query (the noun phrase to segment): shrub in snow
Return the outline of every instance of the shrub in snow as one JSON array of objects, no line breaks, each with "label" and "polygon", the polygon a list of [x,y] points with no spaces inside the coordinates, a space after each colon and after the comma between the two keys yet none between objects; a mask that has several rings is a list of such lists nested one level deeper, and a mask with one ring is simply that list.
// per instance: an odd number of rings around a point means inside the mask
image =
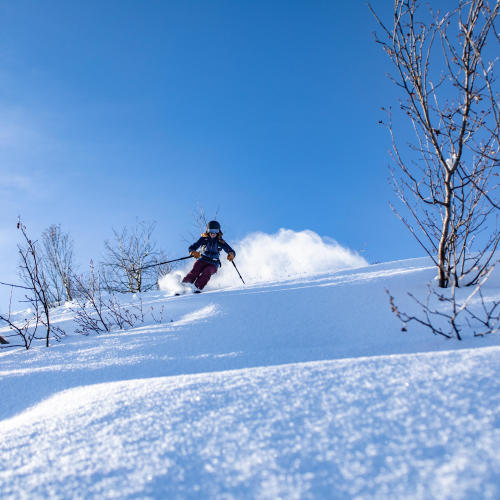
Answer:
[{"label": "shrub in snow", "polygon": [[99,334],[116,330],[125,330],[144,323],[150,319],[156,323],[163,323],[165,316],[165,306],[163,305],[157,310],[152,306],[146,311],[141,294],[134,294],[131,300],[130,295],[118,294],[109,292],[104,289],[102,274],[95,270],[92,261],[88,275],[75,277],[76,288],[78,293],[70,308],[74,314],[74,320],[77,327],[75,332],[85,335],[93,333]]},{"label": "shrub in snow", "polygon": [[[31,305],[32,311],[28,311],[27,317],[21,320],[13,318],[10,303],[8,315],[0,315],[0,321],[6,324],[23,347],[29,349],[33,341],[38,338],[43,338],[47,347],[48,347],[52,338],[58,339],[65,334],[63,330],[51,324],[50,311],[50,297],[48,290],[47,282],[41,262],[40,252],[36,242],[30,239],[20,217],[16,226],[21,232],[24,245],[18,245],[18,250],[20,257],[19,269],[21,277],[25,283],[25,286],[13,285],[9,286],[23,289],[25,300]],[[36,336],[42,328],[44,330],[43,337]],[[16,346],[20,344],[9,344],[9,346]]]},{"label": "shrub in snow", "polygon": [[402,330],[406,332],[408,323],[415,322],[427,327],[433,334],[462,340],[464,331],[470,330],[475,336],[482,336],[498,332],[500,321],[500,301],[490,298],[486,299],[481,290],[495,269],[491,268],[488,273],[477,286],[470,290],[461,290],[454,286],[449,289],[436,288],[431,282],[428,286],[428,292],[425,300],[421,300],[413,294],[408,294],[420,308],[420,312],[414,313],[403,312],[396,304],[394,298],[387,289],[392,311],[403,324]]}]

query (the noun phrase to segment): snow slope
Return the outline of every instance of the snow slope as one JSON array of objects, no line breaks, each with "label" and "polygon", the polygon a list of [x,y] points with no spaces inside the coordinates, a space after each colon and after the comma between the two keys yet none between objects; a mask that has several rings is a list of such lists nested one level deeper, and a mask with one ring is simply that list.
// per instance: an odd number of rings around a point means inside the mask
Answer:
[{"label": "snow slope", "polygon": [[[70,335],[54,347],[0,352],[0,497],[5,498],[486,498],[500,498],[500,335],[455,342],[436,337],[414,326],[404,333],[388,306],[386,287],[407,307],[406,290],[419,292],[435,274],[427,259],[415,259],[275,281],[257,281],[246,287],[231,286],[197,295],[171,297],[168,290],[144,295],[145,307],[163,311],[162,323],[152,321],[127,331],[92,337]],[[485,292],[489,300],[500,297],[499,274],[493,275]],[[71,315],[63,308],[58,313],[59,325],[72,332]]]}]

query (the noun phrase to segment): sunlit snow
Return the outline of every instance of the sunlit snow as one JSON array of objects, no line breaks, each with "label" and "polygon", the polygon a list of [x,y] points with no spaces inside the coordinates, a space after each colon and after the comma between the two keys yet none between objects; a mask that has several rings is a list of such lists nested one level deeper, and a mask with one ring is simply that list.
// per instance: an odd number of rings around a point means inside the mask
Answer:
[{"label": "sunlit snow", "polygon": [[[425,293],[425,283],[435,277],[433,266],[426,258],[368,266],[360,257],[309,232],[269,235],[269,261],[260,274],[251,241],[265,241],[267,237],[254,234],[241,248],[236,261],[244,272],[257,269],[247,286],[220,275],[203,294],[171,297],[171,288],[142,295],[143,306],[148,312],[145,323],[129,330],[85,337],[76,334],[67,306],[55,312],[54,319],[69,335],[48,349],[38,345],[27,352],[21,349],[0,350],[0,495],[2,499],[73,498],[263,498],[415,498],[500,498],[500,335],[479,338],[467,335],[463,342],[448,341],[415,326],[405,333],[391,312],[385,289],[389,288],[405,308],[412,307],[406,292]],[[305,237],[331,265],[299,271],[294,262]],[[500,298],[500,275],[496,271],[483,291],[487,301]],[[275,241],[287,241],[290,247],[281,262],[272,247]],[[223,263],[224,273],[236,273],[230,264]],[[278,263],[288,267],[285,275]]]}]

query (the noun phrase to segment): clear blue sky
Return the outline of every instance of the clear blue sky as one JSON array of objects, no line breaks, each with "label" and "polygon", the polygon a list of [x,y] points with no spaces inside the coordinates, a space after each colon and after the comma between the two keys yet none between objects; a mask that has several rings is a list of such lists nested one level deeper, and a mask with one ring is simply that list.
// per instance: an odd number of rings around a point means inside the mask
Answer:
[{"label": "clear blue sky", "polygon": [[[186,236],[193,231],[192,212],[200,203],[210,216],[216,209],[230,243],[256,230],[272,233],[283,227],[295,230],[310,229],[361,252],[371,262],[418,256],[424,254],[387,206],[394,196],[387,182],[390,142],[387,132],[377,123],[383,116],[380,107],[397,104],[397,90],[384,75],[389,68],[385,55],[372,39],[376,24],[364,1],[151,1],[15,1],[0,3],[0,280],[14,279],[18,236],[14,227],[19,213],[34,237],[50,224],[58,223],[75,238],[77,261],[99,260],[110,231],[139,219],[158,222],[156,238],[172,258],[186,254]],[[375,0],[371,3],[387,18],[391,14],[392,2]]]}]

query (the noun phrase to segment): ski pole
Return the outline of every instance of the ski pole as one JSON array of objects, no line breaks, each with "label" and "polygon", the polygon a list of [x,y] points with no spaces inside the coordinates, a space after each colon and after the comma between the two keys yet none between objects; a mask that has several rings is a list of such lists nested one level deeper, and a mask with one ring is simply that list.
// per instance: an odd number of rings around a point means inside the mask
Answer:
[{"label": "ski pole", "polygon": [[138,269],[137,270],[137,271],[142,270],[156,266],[157,266],[174,262],[188,259],[193,257],[190,255],[184,257],[170,260],[157,263],[145,266]]},{"label": "ski pole", "polygon": [[235,263],[233,262],[235,261],[231,261],[237,272],[241,280],[244,284],[246,284],[243,279]]}]

